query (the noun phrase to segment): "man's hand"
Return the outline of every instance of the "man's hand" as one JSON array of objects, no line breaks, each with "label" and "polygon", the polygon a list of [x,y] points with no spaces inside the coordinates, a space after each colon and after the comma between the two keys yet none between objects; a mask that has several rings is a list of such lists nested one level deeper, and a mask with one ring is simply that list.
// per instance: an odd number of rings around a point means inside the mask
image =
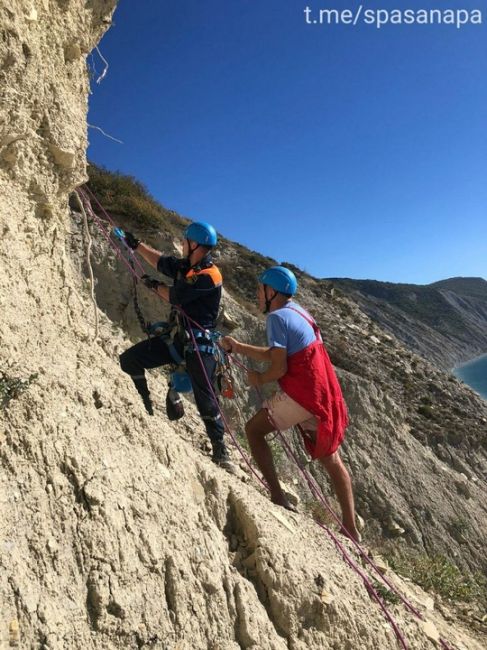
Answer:
[{"label": "man's hand", "polygon": [[125,243],[128,247],[135,251],[141,242],[130,232],[126,231],[119,227],[114,227],[113,232],[114,236]]},{"label": "man's hand", "polygon": [[165,286],[164,283],[146,274],[144,275],[143,275],[141,279],[144,285],[148,288],[152,290],[156,290],[161,286]]},{"label": "man's hand", "polygon": [[220,344],[225,351],[229,353],[237,353],[238,351],[238,346],[239,344],[237,340],[232,337],[228,336],[224,336],[220,341]]},{"label": "man's hand", "polygon": [[137,239],[133,234],[125,230],[124,235],[124,240],[128,247],[135,251],[137,249],[141,242],[141,240]]},{"label": "man's hand", "polygon": [[261,373],[254,370],[248,370],[247,373],[247,381],[248,385],[253,387],[257,387],[261,385],[260,381],[261,375]]}]

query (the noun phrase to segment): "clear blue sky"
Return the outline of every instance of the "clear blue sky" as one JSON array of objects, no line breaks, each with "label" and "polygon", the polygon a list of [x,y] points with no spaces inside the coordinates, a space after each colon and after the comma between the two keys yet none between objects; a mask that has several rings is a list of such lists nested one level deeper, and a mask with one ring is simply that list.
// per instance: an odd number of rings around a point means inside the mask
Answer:
[{"label": "clear blue sky", "polygon": [[[280,261],[290,261],[318,277],[352,277],[405,282],[426,283],[456,275],[487,277],[487,3],[483,0],[451,0],[448,7],[482,8],[484,25],[411,25],[374,27],[366,24],[334,26],[306,25],[304,8],[332,7],[334,3],[290,0],[121,0],[114,16],[114,24],[99,45],[110,66],[102,84],[92,84],[89,121],[125,142],[121,146],[90,128],[89,158],[111,169],[132,174],[146,184],[152,194],[166,206],[190,218],[211,221],[223,235]],[[397,0],[396,8],[445,8],[444,0]],[[357,0],[335,0],[334,7],[357,9]],[[96,53],[88,60],[100,72],[103,66]],[[392,8],[389,0],[365,6]]]}]

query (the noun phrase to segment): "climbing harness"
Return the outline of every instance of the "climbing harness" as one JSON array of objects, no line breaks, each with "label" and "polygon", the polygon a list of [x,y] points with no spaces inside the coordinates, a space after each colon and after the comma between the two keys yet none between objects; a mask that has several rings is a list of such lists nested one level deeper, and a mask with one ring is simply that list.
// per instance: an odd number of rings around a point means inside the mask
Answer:
[{"label": "climbing harness", "polygon": [[[216,393],[205,367],[202,356],[206,348],[212,347],[205,341],[204,345],[198,344],[197,340],[211,334],[214,349],[224,353],[222,365],[223,374],[231,377],[231,372],[227,372],[231,363],[247,371],[247,367],[229,354],[224,352],[217,342],[219,334],[215,332],[210,333],[189,317],[180,306],[175,308],[190,326],[187,330],[193,350],[197,356],[210,391],[218,406],[225,428],[248,467],[250,471],[267,490],[267,486],[260,475],[256,472],[231,429],[218,401]],[[378,604],[390,624],[399,643],[404,650],[408,650],[408,643],[378,592],[367,575],[351,557],[344,545],[335,534],[323,523],[315,519],[315,523],[331,538],[345,561],[357,574],[362,580],[369,594]],[[343,525],[326,498],[316,481],[300,462],[282,433],[276,428],[277,434],[289,459],[294,462],[313,495],[330,513],[335,521],[341,526]],[[397,595],[408,610],[420,620],[425,620],[422,615],[399,591],[380,570],[359,543],[349,536],[349,540],[353,545],[359,557],[376,573],[378,578],[392,591]],[[99,225],[102,233],[119,258],[123,261],[133,276],[139,278],[136,271],[121,254],[119,248],[112,240],[103,223],[92,209],[89,201],[88,194],[92,197],[113,226],[116,227],[112,219],[104,209],[89,188],[86,186],[87,195],[79,188],[80,195],[84,197],[85,207]],[[445,640],[440,637],[439,642],[444,650],[453,650]],[[132,253],[134,259],[143,273],[143,267]],[[230,393],[234,394],[232,380]],[[260,391],[256,388],[258,396],[262,399]],[[203,336],[194,334],[196,332],[204,333]]]}]

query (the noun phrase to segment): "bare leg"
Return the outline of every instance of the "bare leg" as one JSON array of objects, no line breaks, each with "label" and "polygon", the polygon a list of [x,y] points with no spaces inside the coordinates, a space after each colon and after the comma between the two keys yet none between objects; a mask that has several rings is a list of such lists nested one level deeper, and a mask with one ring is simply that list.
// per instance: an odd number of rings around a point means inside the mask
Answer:
[{"label": "bare leg", "polygon": [[350,475],[343,462],[338,450],[330,456],[319,459],[329,474],[332,485],[341,507],[343,525],[342,532],[356,541],[360,541],[360,535],[356,527],[355,520],[355,513],[354,500]]},{"label": "bare leg", "polygon": [[272,502],[291,510],[291,508],[283,492],[278,479],[271,451],[265,437],[269,433],[276,429],[270,421],[266,409],[261,409],[246,423],[246,435],[250,445],[252,455],[262,473],[270,491]]}]

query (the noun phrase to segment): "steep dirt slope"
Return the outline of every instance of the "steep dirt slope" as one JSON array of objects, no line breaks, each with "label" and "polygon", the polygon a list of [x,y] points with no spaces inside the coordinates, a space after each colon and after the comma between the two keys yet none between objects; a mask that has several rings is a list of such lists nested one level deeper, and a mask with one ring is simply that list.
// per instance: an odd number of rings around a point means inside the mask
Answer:
[{"label": "steep dirt slope", "polygon": [[[379,328],[352,302],[344,296],[332,296],[327,285],[300,273],[300,290],[298,298],[317,318],[342,382],[351,417],[344,452],[353,472],[359,511],[366,520],[369,537],[375,540],[396,539],[392,546],[399,552],[408,546],[429,554],[442,553],[459,566],[472,572],[487,571],[481,537],[487,533],[486,496],[487,465],[486,456],[487,426],[487,405],[475,393],[408,350],[397,340]],[[97,277],[97,298],[99,306],[136,341],[143,336],[132,303],[132,279],[124,265],[115,259],[98,229],[94,227],[94,266]],[[220,247],[218,260],[229,273],[225,285],[238,300],[226,294],[226,309],[239,326],[234,334],[244,340],[264,343],[264,319],[256,317],[247,304],[251,296],[243,293],[232,277],[231,268],[246,265],[247,257],[254,254],[226,241]],[[176,254],[172,223],[165,229],[144,228],[138,221],[115,215],[116,221],[169,254]],[[224,400],[235,429],[242,432],[244,421],[258,406],[257,394],[244,388],[244,377],[239,372],[238,410]],[[142,287],[137,291],[144,314],[150,321],[159,320],[167,314],[167,308]],[[83,270],[83,250],[79,215],[73,214],[74,231],[71,240],[71,253],[79,270]],[[282,450],[276,445],[285,478],[290,483],[297,481],[297,471],[284,460]],[[311,468],[327,491],[328,481],[316,465]],[[308,490],[298,485],[302,498],[309,500]],[[302,454],[297,436],[293,441],[296,452]],[[258,267],[249,264],[254,283]],[[157,382],[154,378],[154,389],[157,395]],[[235,278],[245,277],[241,271]]]}]

